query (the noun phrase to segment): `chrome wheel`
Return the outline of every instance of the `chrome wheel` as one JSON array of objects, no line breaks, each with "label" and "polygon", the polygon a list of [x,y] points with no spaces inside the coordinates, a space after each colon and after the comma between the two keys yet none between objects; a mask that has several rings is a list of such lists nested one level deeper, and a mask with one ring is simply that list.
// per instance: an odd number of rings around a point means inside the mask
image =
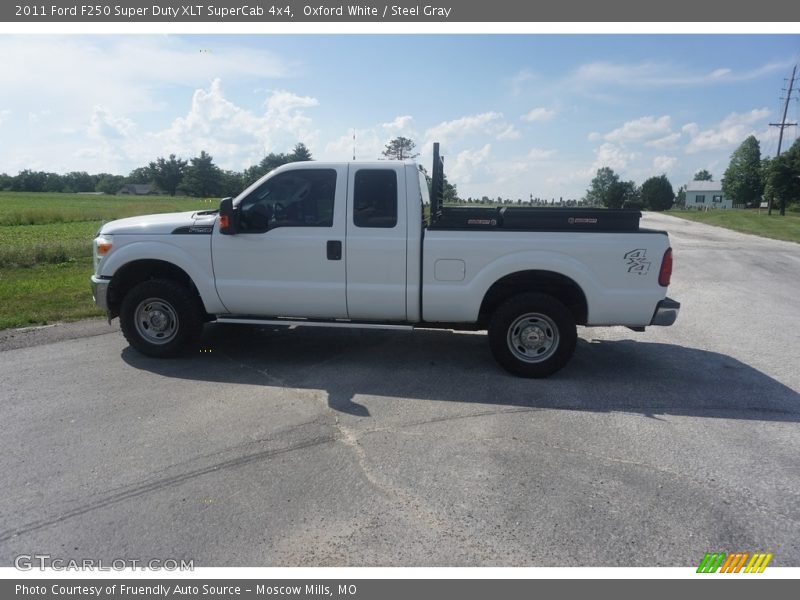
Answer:
[{"label": "chrome wheel", "polygon": [[176,337],[179,329],[179,321],[177,313],[173,306],[164,300],[157,298],[148,298],[139,303],[134,313],[134,322],[137,333],[147,342],[158,345],[167,344]]},{"label": "chrome wheel", "polygon": [[558,347],[559,343],[559,331],[554,321],[548,316],[538,313],[526,313],[515,319],[509,327],[507,333],[507,343],[510,350],[516,358],[527,363],[536,363],[544,361],[551,357]]}]

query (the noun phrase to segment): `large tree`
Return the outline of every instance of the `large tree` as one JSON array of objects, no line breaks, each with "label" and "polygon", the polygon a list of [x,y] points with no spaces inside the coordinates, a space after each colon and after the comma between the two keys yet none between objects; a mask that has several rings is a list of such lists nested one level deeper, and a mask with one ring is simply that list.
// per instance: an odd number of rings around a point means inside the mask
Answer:
[{"label": "large tree", "polygon": [[402,136],[398,136],[387,143],[382,155],[387,159],[403,160],[416,158],[419,154],[414,152],[416,145],[411,139]]},{"label": "large tree", "polygon": [[640,192],[633,181],[616,181],[610,188],[604,204],[608,208],[614,209],[627,208],[637,208],[641,207]]},{"label": "large tree", "polygon": [[639,191],[633,181],[621,181],[616,173],[609,167],[601,167],[597,172],[591,183],[586,195],[586,200],[592,204],[600,204],[608,208],[617,209],[627,206],[636,206],[639,201]]},{"label": "large tree", "polygon": [[125,181],[125,177],[106,173],[102,173],[97,176],[98,180],[95,187],[95,191],[110,195],[116,194],[122,187]]},{"label": "large tree", "polygon": [[191,159],[190,164],[187,168],[181,187],[190,195],[200,197],[210,197],[219,195],[221,189],[223,173],[213,162],[213,157],[203,150],[200,155]]},{"label": "large tree", "polygon": [[159,156],[156,161],[149,163],[149,168],[152,174],[152,178],[159,189],[167,193],[171,196],[174,196],[177,189],[184,177],[187,168],[188,162],[184,160],[176,158],[176,154],[170,154],[168,159]]},{"label": "large tree", "polygon": [[800,199],[800,140],[798,138],[788,150],[777,157],[769,161],[768,190],[780,202],[780,215],[784,216],[787,204]]},{"label": "large tree", "polygon": [[703,169],[695,173],[693,180],[698,181],[713,181],[713,176],[707,169]]},{"label": "large tree", "polygon": [[607,206],[607,201],[613,186],[619,183],[619,176],[609,167],[603,167],[597,170],[596,175],[592,180],[586,194],[586,200],[593,204],[601,204]]},{"label": "large tree", "polygon": [[760,145],[755,136],[751,135],[743,142],[731,156],[730,163],[723,177],[722,188],[724,194],[733,200],[734,204],[743,204],[747,206],[751,206],[759,202],[764,190],[764,185],[761,175],[761,164]]},{"label": "large tree", "polygon": [[310,161],[313,160],[310,150],[302,142],[298,142],[288,157],[290,162]]},{"label": "large tree", "polygon": [[151,183],[153,180],[153,174],[151,169],[148,167],[139,167],[131,171],[126,178],[126,183],[141,184]]},{"label": "large tree", "polygon": [[650,178],[643,183],[641,187],[641,198],[645,207],[651,210],[658,211],[662,211],[667,210],[672,207],[675,197],[672,186],[665,174]]}]

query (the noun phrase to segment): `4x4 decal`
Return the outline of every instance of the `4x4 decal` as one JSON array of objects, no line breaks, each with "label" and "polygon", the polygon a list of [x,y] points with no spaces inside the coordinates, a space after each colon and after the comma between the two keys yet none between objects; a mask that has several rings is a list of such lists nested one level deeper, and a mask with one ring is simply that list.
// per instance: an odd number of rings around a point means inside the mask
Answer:
[{"label": "4x4 decal", "polygon": [[648,273],[650,268],[651,263],[646,256],[646,249],[635,249],[624,254],[624,260],[626,261],[628,273],[634,273],[640,275],[644,275]]}]

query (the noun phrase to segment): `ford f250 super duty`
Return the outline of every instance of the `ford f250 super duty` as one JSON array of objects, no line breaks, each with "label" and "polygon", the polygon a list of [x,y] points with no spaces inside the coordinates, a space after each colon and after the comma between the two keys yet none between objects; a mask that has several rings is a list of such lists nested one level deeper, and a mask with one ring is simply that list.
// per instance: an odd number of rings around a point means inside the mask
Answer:
[{"label": "ford f250 super duty", "polygon": [[[94,241],[93,296],[110,319],[119,316],[122,331],[131,346],[148,356],[170,357],[198,338],[205,322],[343,327],[486,329],[493,357],[509,372],[524,377],[546,377],[564,366],[574,353],[577,337],[576,326],[624,325],[639,331],[650,325],[672,325],[681,305],[665,296],[673,265],[667,232],[639,228],[639,211],[572,208],[487,207],[483,209],[442,205],[443,166],[435,144],[431,190],[423,172],[411,161],[325,163],[312,161],[291,163],[273,170],[233,198],[222,199],[219,210],[132,217],[103,224]],[[430,203],[430,216],[424,219],[424,207]]]}]

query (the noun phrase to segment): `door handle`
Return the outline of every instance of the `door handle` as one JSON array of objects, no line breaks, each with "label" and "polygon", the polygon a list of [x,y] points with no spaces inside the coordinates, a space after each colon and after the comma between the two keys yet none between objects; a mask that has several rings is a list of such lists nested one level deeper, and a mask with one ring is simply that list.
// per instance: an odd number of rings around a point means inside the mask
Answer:
[{"label": "door handle", "polygon": [[342,242],[337,240],[331,240],[327,242],[327,260],[341,260],[342,256]]}]

